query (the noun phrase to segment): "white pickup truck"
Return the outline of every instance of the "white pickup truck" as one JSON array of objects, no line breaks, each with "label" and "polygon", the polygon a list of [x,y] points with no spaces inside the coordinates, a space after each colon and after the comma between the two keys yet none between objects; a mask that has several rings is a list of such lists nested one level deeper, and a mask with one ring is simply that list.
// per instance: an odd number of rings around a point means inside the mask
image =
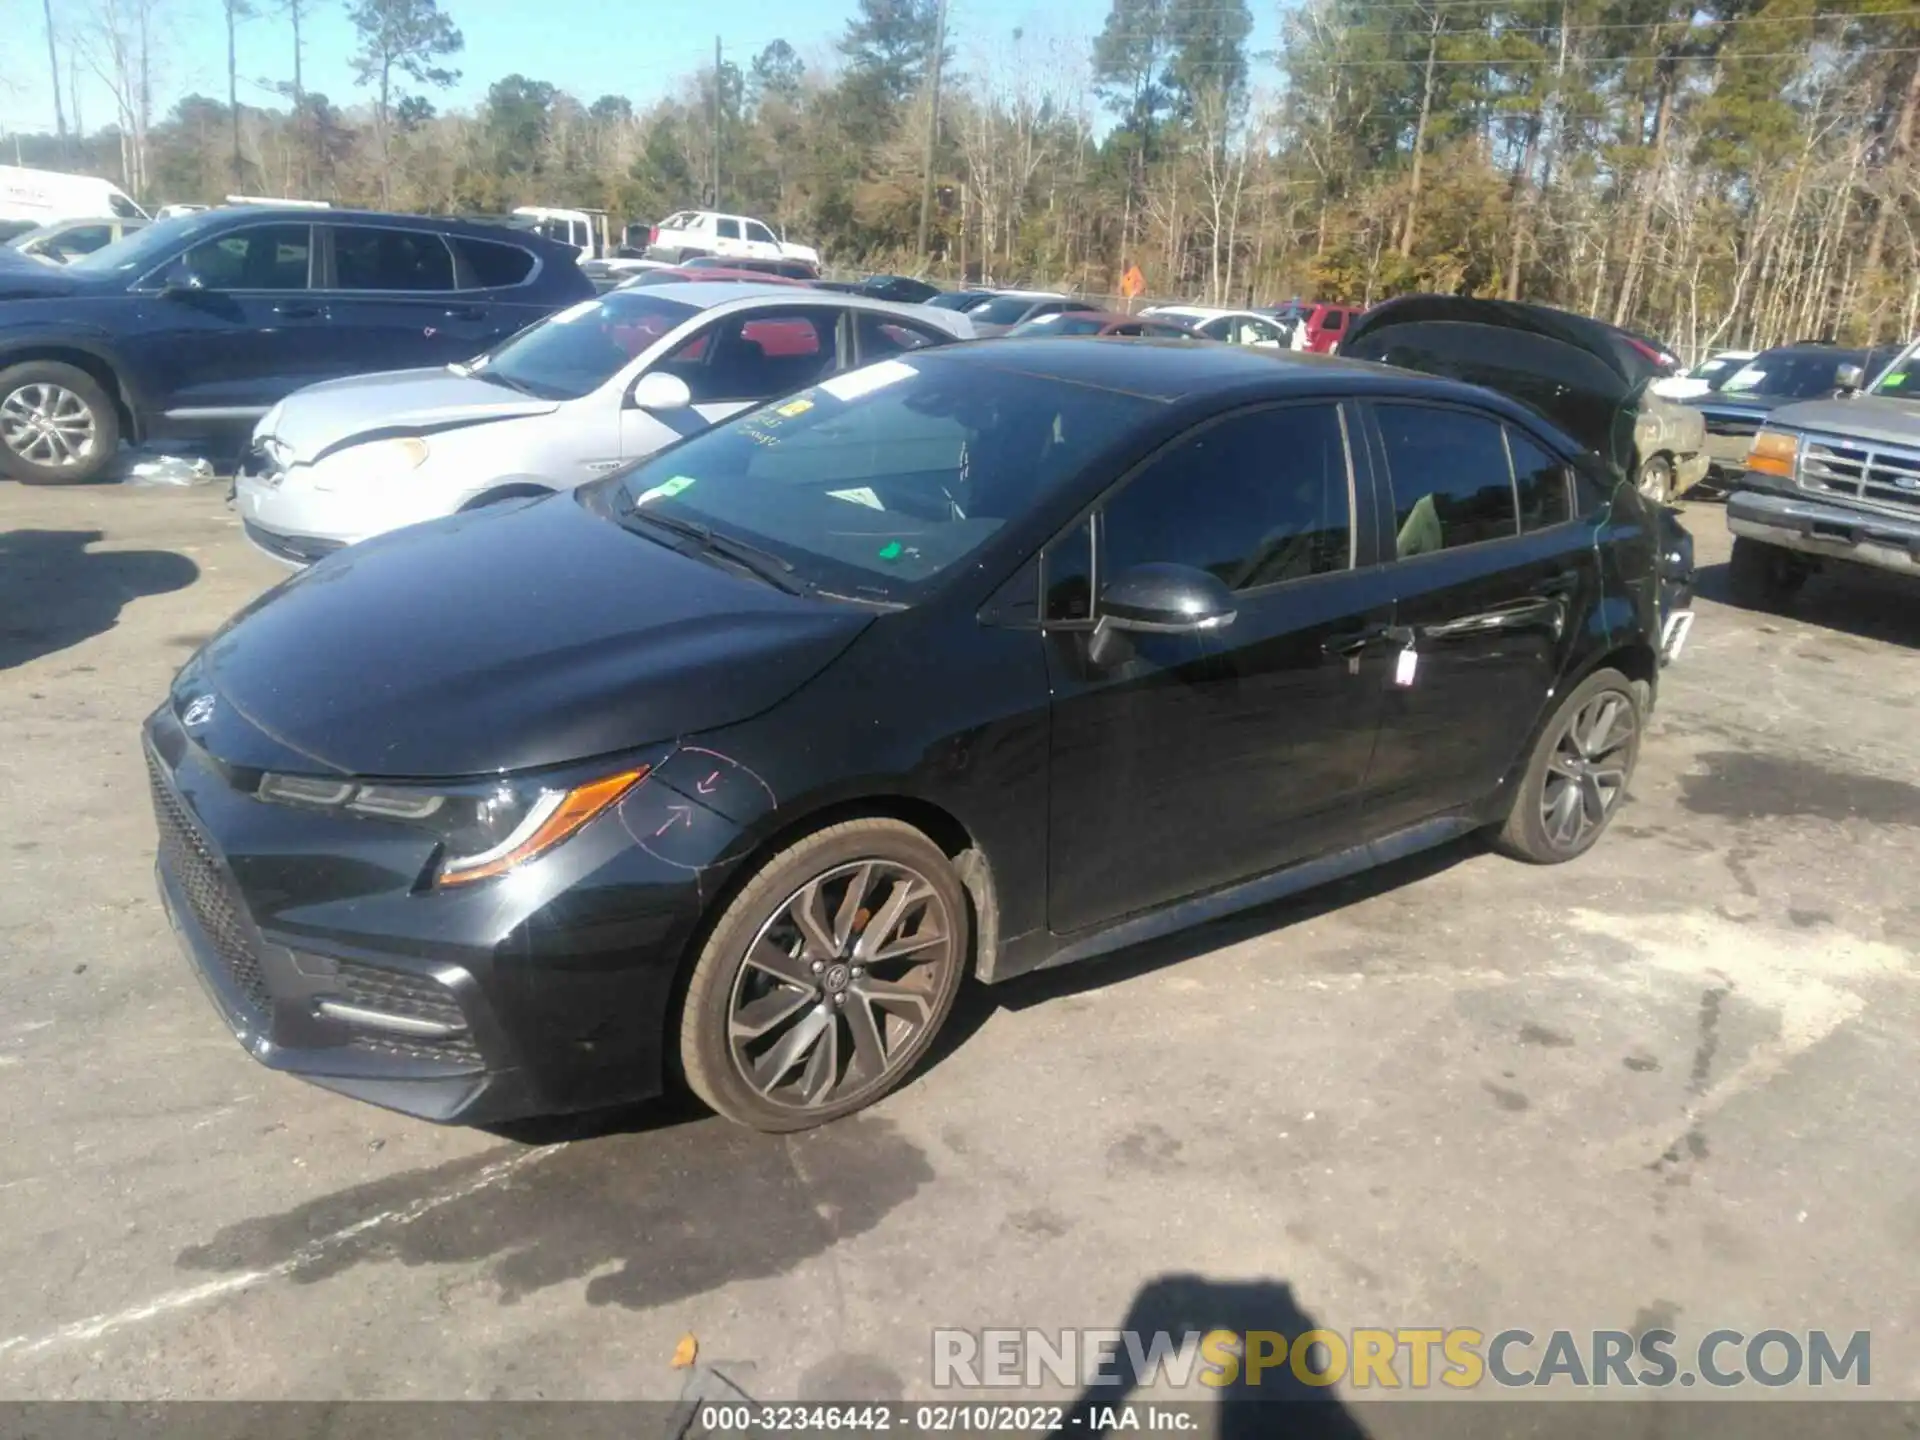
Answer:
[{"label": "white pickup truck", "polygon": [[646,255],[648,259],[677,263],[696,256],[767,259],[796,259],[818,266],[820,258],[815,248],[781,241],[765,223],[750,217],[687,210],[670,216],[651,229]]}]

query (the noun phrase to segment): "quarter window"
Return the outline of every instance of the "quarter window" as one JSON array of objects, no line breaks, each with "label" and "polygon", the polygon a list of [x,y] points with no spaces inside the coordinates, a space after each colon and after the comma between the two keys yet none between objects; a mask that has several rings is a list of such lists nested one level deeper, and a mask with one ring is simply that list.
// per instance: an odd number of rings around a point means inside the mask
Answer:
[{"label": "quarter window", "polygon": [[1460,411],[1396,404],[1379,406],[1376,411],[1394,494],[1397,555],[1402,558],[1514,536],[1518,531],[1513,483],[1501,426],[1492,419]]},{"label": "quarter window", "polygon": [[1522,531],[1528,533],[1562,523],[1572,517],[1569,466],[1509,426],[1505,432],[1512,463]]},{"label": "quarter window", "polygon": [[339,289],[396,292],[437,292],[455,289],[452,254],[437,234],[371,227],[333,227],[335,284]]},{"label": "quarter window", "polygon": [[1103,508],[1103,575],[1110,577],[1141,563],[1176,563],[1209,571],[1235,591],[1347,569],[1351,562],[1351,511],[1346,447],[1336,406],[1324,404],[1276,408],[1240,414],[1208,426],[1164,451]]},{"label": "quarter window", "polygon": [[201,278],[207,288],[215,290],[298,290],[307,288],[311,248],[311,226],[291,224],[256,226],[211,239],[190,249],[183,258],[186,267]]},{"label": "quarter window", "polygon": [[861,312],[857,317],[861,363],[874,361],[940,343],[940,337],[899,321]]},{"label": "quarter window", "polygon": [[1084,620],[1091,618],[1093,546],[1091,522],[1083,522],[1061,537],[1046,551],[1043,569],[1045,593],[1043,613],[1046,620],[1054,622]]},{"label": "quarter window", "polygon": [[459,237],[451,241],[469,271],[475,284],[481,288],[497,288],[517,285],[525,281],[533,271],[534,257],[527,251],[511,245]]}]

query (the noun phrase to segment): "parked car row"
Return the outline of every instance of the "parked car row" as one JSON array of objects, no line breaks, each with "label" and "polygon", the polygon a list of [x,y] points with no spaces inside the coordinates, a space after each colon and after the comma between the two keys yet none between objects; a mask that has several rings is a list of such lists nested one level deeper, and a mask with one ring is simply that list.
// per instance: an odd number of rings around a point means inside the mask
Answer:
[{"label": "parked car row", "polygon": [[318,529],[355,507],[398,521],[416,490],[442,509],[510,464],[564,472],[572,493],[508,498],[364,539],[270,590],[189,659],[144,727],[165,906],[224,1023],[256,1058],[341,1093],[435,1120],[482,1123],[649,1097],[677,1074],[722,1116],[769,1131],[795,1131],[860,1109],[899,1085],[937,1039],[960,987],[1090,958],[1485,829],[1504,852],[1539,864],[1574,860],[1621,810],[1667,662],[1685,638],[1691,546],[1629,479],[1644,358],[1597,322],[1479,301],[1390,301],[1356,320],[1331,360],[1226,344],[1032,336],[969,345],[967,314],[828,291],[679,281],[586,298],[463,364],[312,386],[274,407],[241,490],[243,508],[303,489]]}]

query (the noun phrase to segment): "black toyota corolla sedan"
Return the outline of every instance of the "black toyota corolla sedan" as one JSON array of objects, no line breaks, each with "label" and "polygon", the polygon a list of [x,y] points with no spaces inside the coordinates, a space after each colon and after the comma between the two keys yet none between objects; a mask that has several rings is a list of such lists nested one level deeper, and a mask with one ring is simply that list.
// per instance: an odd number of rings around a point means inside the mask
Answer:
[{"label": "black toyota corolla sedan", "polygon": [[713,429],[576,493],[458,515],[358,545],[294,577],[241,613],[185,667],[145,729],[167,907],[212,999],[255,1058],[341,1092],[436,1120],[478,1122],[645,1098],[680,1076],[722,1115],[769,1131],[805,1127],[862,1107],[895,1086],[927,1050],[966,976],[990,982],[1103,953],[1486,827],[1508,853],[1541,863],[1577,857],[1604,831],[1630,779],[1662,659],[1655,516],[1607,459],[1536,411],[1483,388],[1342,359],[1157,342],[1034,340],[920,353],[853,371]]}]

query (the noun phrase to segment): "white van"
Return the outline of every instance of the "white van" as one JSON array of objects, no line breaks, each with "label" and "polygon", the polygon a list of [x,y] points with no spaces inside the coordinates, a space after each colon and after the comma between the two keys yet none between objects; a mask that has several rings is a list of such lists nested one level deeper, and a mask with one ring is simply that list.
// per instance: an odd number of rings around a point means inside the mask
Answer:
[{"label": "white van", "polygon": [[0,221],[30,221],[36,226],[63,219],[112,217],[145,219],[151,217],[117,186],[104,179],[0,164]]}]

